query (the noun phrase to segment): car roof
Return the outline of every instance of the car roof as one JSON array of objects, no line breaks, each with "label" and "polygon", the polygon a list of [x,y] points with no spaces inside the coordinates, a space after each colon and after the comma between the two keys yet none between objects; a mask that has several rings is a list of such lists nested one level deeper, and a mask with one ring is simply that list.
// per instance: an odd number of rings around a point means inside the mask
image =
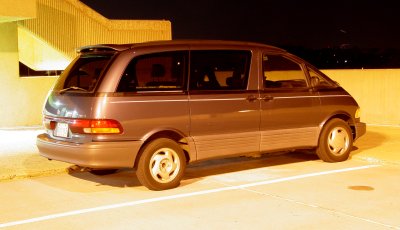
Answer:
[{"label": "car roof", "polygon": [[166,40],[162,41],[152,41],[140,43],[120,44],[103,44],[84,46],[77,49],[77,52],[83,53],[88,52],[117,51],[121,51],[138,48],[144,47],[148,48],[160,46],[188,46],[192,48],[200,48],[210,46],[217,46],[231,48],[235,47],[236,48],[261,48],[276,52],[286,52],[285,50],[274,46],[259,43],[242,41],[220,40]]}]

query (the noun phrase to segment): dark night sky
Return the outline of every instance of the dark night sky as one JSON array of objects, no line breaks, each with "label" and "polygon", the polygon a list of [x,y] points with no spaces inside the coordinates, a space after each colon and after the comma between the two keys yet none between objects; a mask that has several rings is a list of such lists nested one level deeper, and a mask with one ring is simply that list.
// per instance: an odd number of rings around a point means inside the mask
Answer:
[{"label": "dark night sky", "polygon": [[164,19],[172,21],[172,31],[173,39],[218,39],[241,40],[260,42],[278,46],[301,46],[309,48],[320,48],[336,46],[347,43],[362,48],[400,48],[400,1],[394,0],[390,1],[386,0],[377,1],[367,0],[362,1],[338,0],[302,0],[261,0],[257,1],[251,0],[242,0],[238,2],[223,0],[205,0],[201,1],[179,0],[165,0],[161,1],[151,0],[138,1],[134,0],[80,0],[109,19]]}]

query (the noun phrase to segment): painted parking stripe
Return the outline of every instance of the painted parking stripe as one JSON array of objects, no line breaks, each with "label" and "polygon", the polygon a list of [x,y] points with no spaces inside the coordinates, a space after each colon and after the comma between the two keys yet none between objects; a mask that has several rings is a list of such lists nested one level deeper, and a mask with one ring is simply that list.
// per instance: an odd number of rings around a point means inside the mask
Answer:
[{"label": "painted parking stripe", "polygon": [[194,192],[154,198],[147,199],[115,204],[102,206],[91,208],[83,209],[60,213],[43,216],[34,218],[11,222],[5,223],[0,223],[0,228],[2,228],[38,222],[55,219],[59,218],[72,216],[101,211],[114,209],[126,207],[130,207],[139,205],[182,198],[191,197],[215,193],[226,191],[237,190],[253,187],[264,185],[272,184],[289,181],[319,176],[353,171],[374,168],[382,165],[368,165],[356,167],[348,168],[326,171],[305,174],[270,180],[263,181],[239,185],[225,187],[214,189],[200,191]]}]

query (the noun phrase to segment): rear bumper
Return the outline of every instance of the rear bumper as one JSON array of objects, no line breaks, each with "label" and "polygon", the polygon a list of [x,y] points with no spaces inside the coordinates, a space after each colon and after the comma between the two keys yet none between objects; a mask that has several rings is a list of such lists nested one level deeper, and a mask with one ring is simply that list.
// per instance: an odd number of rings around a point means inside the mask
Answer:
[{"label": "rear bumper", "polygon": [[366,123],[361,122],[357,122],[355,125],[355,129],[356,135],[354,139],[354,141],[358,139],[360,137],[366,133]]},{"label": "rear bumper", "polygon": [[39,134],[36,143],[41,156],[45,157],[52,160],[56,160],[78,165],[83,167],[98,168],[120,168],[133,167],[138,152],[142,143],[141,141],[108,142],[92,142],[80,144],[78,143],[72,143],[60,141],[49,138],[47,134]]}]

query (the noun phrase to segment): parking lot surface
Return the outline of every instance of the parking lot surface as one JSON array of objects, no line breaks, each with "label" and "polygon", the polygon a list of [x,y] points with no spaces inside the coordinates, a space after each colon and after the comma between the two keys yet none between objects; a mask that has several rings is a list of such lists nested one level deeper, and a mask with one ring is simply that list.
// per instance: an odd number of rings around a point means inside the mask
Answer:
[{"label": "parking lot surface", "polygon": [[[171,190],[156,192],[148,190],[139,184],[133,170],[121,170],[114,174],[105,176],[96,176],[86,172],[75,171],[72,166],[42,159],[26,148],[23,152],[27,157],[16,165],[26,173],[34,166],[45,168],[44,173],[5,179],[0,183],[0,195],[2,199],[0,207],[0,228],[11,229],[152,229],[156,228],[171,229],[219,229],[223,228],[244,229],[400,229],[400,188],[399,139],[400,129],[391,127],[369,127],[367,135],[359,140],[350,160],[338,163],[326,163],[321,161],[313,154],[297,152],[277,155],[264,155],[258,158],[242,157],[207,161],[189,166],[180,187]],[[54,171],[48,171],[48,164],[57,164]]]}]

